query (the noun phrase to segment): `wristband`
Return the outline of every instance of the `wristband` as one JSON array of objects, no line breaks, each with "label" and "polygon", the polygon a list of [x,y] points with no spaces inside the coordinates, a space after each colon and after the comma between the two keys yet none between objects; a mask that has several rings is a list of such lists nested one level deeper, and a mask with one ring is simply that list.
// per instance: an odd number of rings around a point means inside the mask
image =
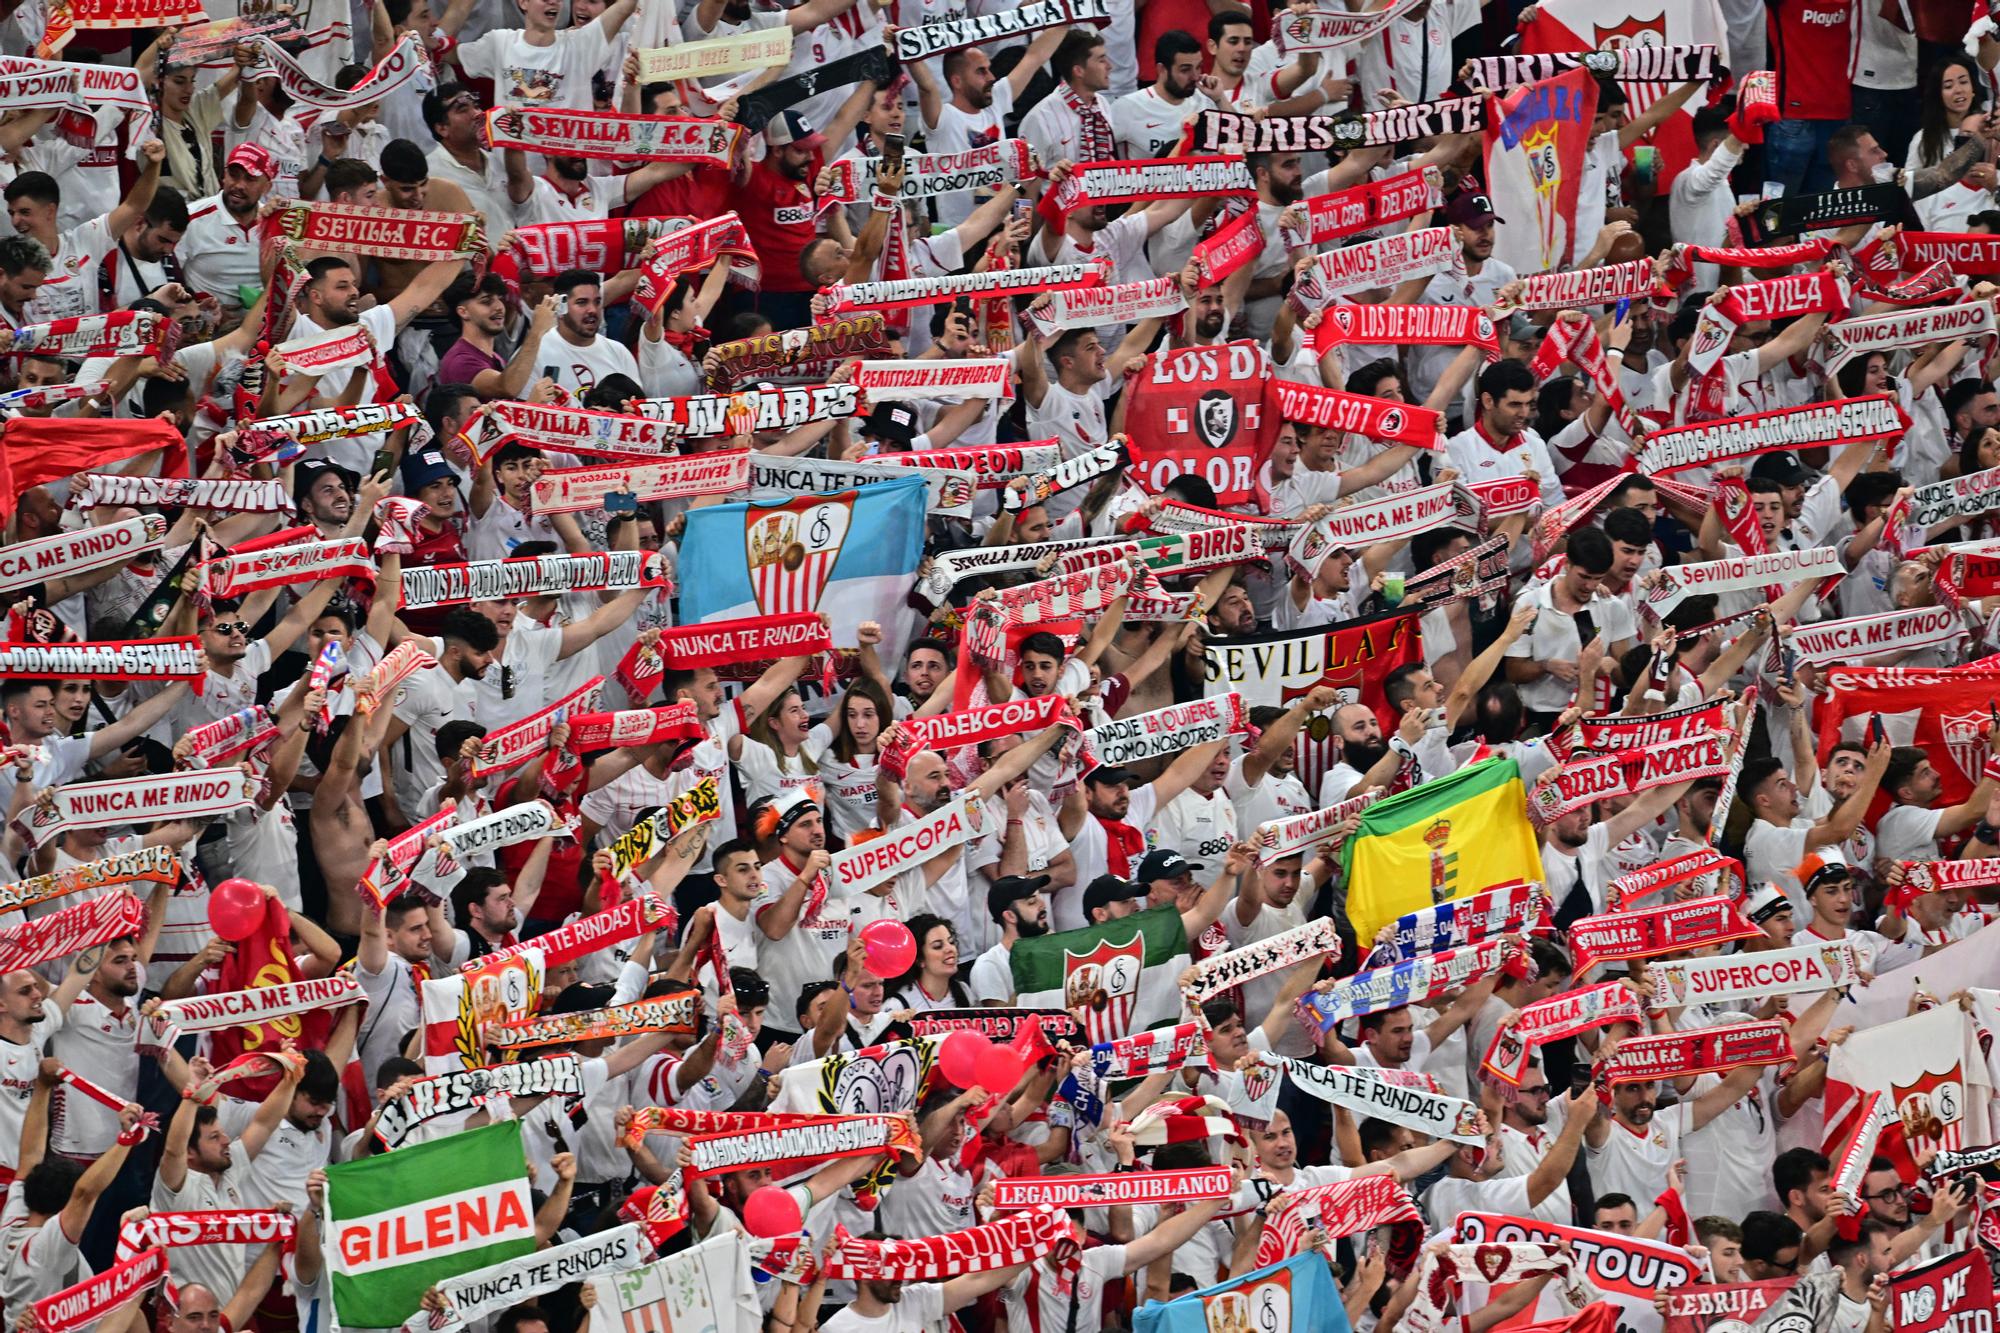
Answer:
[{"label": "wristband", "polygon": [[871,211],[877,213],[890,213],[896,206],[897,200],[892,197],[877,193],[871,197]]},{"label": "wristband", "polygon": [[131,1147],[143,1142],[146,1136],[146,1129],[141,1125],[136,1124],[129,1129],[123,1130],[117,1135],[116,1141],[119,1146]]},{"label": "wristband", "polygon": [[1131,1163],[1121,1163],[1114,1166],[1115,1173],[1136,1173],[1142,1169],[1138,1163],[1135,1162]]},{"label": "wristband", "polygon": [[2000,845],[2000,828],[1981,818],[1974,826],[1973,835],[1975,839],[1989,843]]}]

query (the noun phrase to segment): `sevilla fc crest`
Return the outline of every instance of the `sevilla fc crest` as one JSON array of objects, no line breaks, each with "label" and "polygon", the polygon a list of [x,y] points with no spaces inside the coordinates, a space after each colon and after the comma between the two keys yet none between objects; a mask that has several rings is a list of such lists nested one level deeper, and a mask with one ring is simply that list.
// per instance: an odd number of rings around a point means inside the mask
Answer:
[{"label": "sevilla fc crest", "polygon": [[1891,1082],[1891,1095],[1907,1141],[1913,1153],[1920,1153],[1928,1147],[1954,1151],[1962,1145],[1965,1102],[1964,1078],[1961,1065],[1955,1062],[1949,1070],[1941,1073],[1926,1071],[1909,1085]]},{"label": "sevilla fc crest", "polygon": [[745,514],[746,563],[760,611],[771,616],[815,612],[851,525],[853,498],[851,494],[803,505],[796,503],[772,507],[751,506]]},{"label": "sevilla fc crest", "polygon": [[1616,25],[1608,27],[1593,25],[1593,40],[1596,49],[1614,51],[1631,46],[1644,46],[1661,47],[1667,44],[1665,29],[1666,19],[1664,13],[1647,19],[1628,18]]},{"label": "sevilla fc crest", "polygon": [[1976,711],[1965,713],[1940,713],[1939,724],[1943,740],[1952,759],[1968,782],[1977,784],[1983,771],[1987,751],[1984,731],[1991,721],[1985,712]]},{"label": "sevilla fc crest", "polygon": [[1203,393],[1195,405],[1195,422],[1197,434],[1204,444],[1217,450],[1227,445],[1233,440],[1239,426],[1239,406],[1235,398],[1225,390],[1213,389]]},{"label": "sevilla fc crest", "polygon": [[1144,967],[1144,937],[1136,928],[1130,940],[1120,946],[1104,940],[1085,954],[1064,950],[1065,1006],[1080,1016],[1091,1044],[1109,1041],[1127,1034],[1130,1029]]}]

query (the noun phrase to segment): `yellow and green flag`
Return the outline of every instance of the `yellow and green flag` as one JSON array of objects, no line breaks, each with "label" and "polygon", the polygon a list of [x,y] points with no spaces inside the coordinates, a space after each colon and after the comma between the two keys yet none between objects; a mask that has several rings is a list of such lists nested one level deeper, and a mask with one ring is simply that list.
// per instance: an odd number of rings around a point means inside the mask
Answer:
[{"label": "yellow and green flag", "polygon": [[1513,881],[1542,881],[1543,872],[1536,836],[1527,815],[1524,789],[1516,761],[1496,757],[1373,803],[1362,815],[1359,828],[1343,847],[1348,913],[1357,939],[1365,951],[1379,928],[1405,914]]}]

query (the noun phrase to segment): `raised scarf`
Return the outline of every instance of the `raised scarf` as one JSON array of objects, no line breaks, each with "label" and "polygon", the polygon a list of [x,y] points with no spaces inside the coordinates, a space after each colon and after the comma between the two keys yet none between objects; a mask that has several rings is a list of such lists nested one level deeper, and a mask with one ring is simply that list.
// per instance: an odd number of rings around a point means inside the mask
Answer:
[{"label": "raised scarf", "polygon": [[486,1026],[481,1038],[484,1045],[513,1050],[553,1044],[572,1044],[660,1032],[693,1034],[701,1000],[697,991],[594,1010],[541,1016],[512,1023]]},{"label": "raised scarf", "polygon": [[524,272],[530,277],[553,278],[566,269],[580,267],[607,274],[636,266],[648,244],[673,228],[681,220],[664,217],[601,219],[539,224],[516,228],[510,233],[511,245],[494,258],[493,269],[518,290]]},{"label": "raised scarf", "polygon": [[[1441,449],[1443,416],[1436,410],[1339,390],[1273,379],[1268,386],[1277,412],[1284,420],[1361,435],[1384,444],[1405,444],[1432,450]],[[1242,522],[1242,516],[1231,516]]]},{"label": "raised scarf", "polygon": [[1824,271],[1786,275],[1759,282],[1741,284],[1728,288],[1722,299],[1703,308],[1689,349],[1687,365],[1692,375],[1707,376],[1726,352],[1739,326],[1750,322],[1779,320],[1816,313],[1844,315],[1851,305],[1852,289],[1846,279],[1837,273]]},{"label": "raised scarf", "polygon": [[170,318],[156,312],[122,310],[104,314],[62,318],[26,325],[13,331],[11,340],[0,351],[0,356],[15,357],[34,356],[75,360],[169,355],[178,340],[177,329]]},{"label": "raised scarf", "polygon": [[1634,1037],[1620,1041],[1610,1055],[1595,1062],[1594,1077],[1608,1101],[1608,1089],[1624,1083],[1689,1078],[1711,1073],[1723,1073],[1745,1065],[1787,1064],[1795,1058],[1786,1022],[1775,1020]]},{"label": "raised scarf", "polygon": [[1105,765],[1127,765],[1169,754],[1173,754],[1249,732],[1246,710],[1241,695],[1233,691],[1116,719],[1084,732],[1086,767]]},{"label": "raised scarf", "polygon": [[[1084,207],[1150,202],[1154,200],[1199,197],[1255,199],[1255,183],[1242,157],[1222,155],[1138,160],[1110,160],[1110,129],[1107,122],[1102,127],[1106,156],[1080,161],[1059,186],[1044,193],[1039,211],[1052,227],[1061,230],[1069,214]],[[1065,83],[1057,88],[1076,110],[1076,101]],[[1085,123],[1088,134],[1092,118],[1103,121],[1093,103]]]},{"label": "raised scarf", "polygon": [[278,739],[278,730],[272,710],[266,706],[253,705],[184,733],[189,745],[186,768],[211,768],[256,750]]},{"label": "raised scarf", "polygon": [[865,360],[855,367],[851,380],[871,402],[977,398],[1003,399],[1012,397],[1013,362],[1008,358],[954,359]]},{"label": "raised scarf", "polygon": [[1277,1263],[1303,1250],[1307,1232],[1319,1228],[1335,1239],[1361,1235],[1382,1226],[1394,1227],[1388,1262],[1400,1272],[1415,1262],[1424,1231],[1422,1219],[1406,1188],[1391,1175],[1373,1175],[1302,1189],[1285,1190],[1270,1202],[1255,1262],[1260,1266]]},{"label": "raised scarf", "polygon": [[1481,348],[1489,362],[1500,358],[1498,334],[1490,314],[1479,307],[1449,305],[1359,305],[1337,304],[1328,307],[1311,335],[1315,352],[1323,353],[1332,347],[1350,344],[1381,345],[1475,345]]},{"label": "raised scarf", "polygon": [[1836,551],[1829,547],[1815,547],[1800,551],[1781,551],[1759,556],[1734,557],[1673,567],[1662,571],[1659,581],[1648,590],[1642,607],[1650,614],[1662,619],[1685,598],[1694,595],[1759,589],[1774,582],[1789,583],[1799,579],[1837,577],[1846,573]]},{"label": "raised scarf", "polygon": [[1989,299],[1829,323],[1823,328],[1816,349],[1825,373],[1830,377],[1849,361],[1880,351],[1886,352],[1927,346],[1933,343],[1988,337],[2000,332],[2000,325],[1996,325],[1993,301]]},{"label": "raised scarf", "polygon": [[904,62],[930,58],[951,50],[1025,36],[1050,27],[1086,25],[1104,27],[1112,21],[1106,0],[1033,0],[1029,3],[1000,11],[927,22],[899,28],[895,35],[896,56]]},{"label": "raised scarf", "polygon": [[[1606,886],[1606,904],[1612,912],[1622,911],[1640,899],[1648,897],[1665,888],[1714,875],[1733,874],[1736,884],[1743,883],[1743,869],[1741,863],[1710,848],[1702,849],[1616,877]],[[1695,894],[1724,891],[1720,880],[1714,886],[1695,888]]]},{"label": "raised scarf", "polygon": [[711,777],[703,779],[693,787],[668,802],[615,841],[610,848],[614,869],[621,874],[659,854],[670,843],[688,829],[721,818],[721,801],[717,781]]},{"label": "raised scarf", "polygon": [[1399,542],[1438,527],[1455,526],[1472,529],[1480,513],[1471,492],[1453,481],[1406,492],[1394,492],[1381,499],[1343,506],[1304,528],[1287,549],[1287,560],[1300,576],[1311,579],[1336,551],[1356,552],[1380,542]]},{"label": "raised scarf", "polygon": [[1859,967],[1851,942],[1842,941],[1726,956],[1652,961],[1646,969],[1651,1004],[1657,1008],[1675,1008],[1690,1004],[1731,1005],[1743,1000],[1760,1001],[1768,996],[1843,989],[1859,981]]},{"label": "raised scarf", "polygon": [[579,591],[671,587],[671,582],[658,552],[612,551],[575,556],[557,555],[426,566],[406,566],[402,571],[403,606],[407,609],[434,607],[481,600],[517,600],[524,597]]},{"label": "raised scarf", "polygon": [[205,676],[199,638],[189,637],[123,641],[95,641],[66,644],[0,643],[0,676],[19,678],[197,680]]},{"label": "raised scarf", "polygon": [[1285,211],[1302,214],[1303,227],[1290,227],[1280,218],[1279,240],[1287,250],[1303,250],[1365,230],[1398,222],[1442,206],[1441,176],[1436,168],[1423,168],[1302,200]]},{"label": "raised scarf", "polygon": [[1761,929],[1744,918],[1733,899],[1711,896],[1660,906],[1583,918],[1570,925],[1569,939],[1574,959],[1574,975],[1580,979],[1600,963],[1644,959],[1761,936]]},{"label": "raised scarf", "polygon": [[1474,944],[1505,934],[1542,932],[1550,928],[1551,899],[1543,884],[1517,882],[1496,887],[1468,897],[1446,901],[1398,918],[1388,926],[1391,938],[1368,959],[1370,965],[1422,957],[1438,951]]},{"label": "raised scarf", "polygon": [[1441,950],[1357,973],[1324,990],[1309,991],[1298,1003],[1295,1015],[1308,1030],[1322,1036],[1337,1023],[1371,1013],[1426,1002],[1448,992],[1470,986],[1499,971],[1515,951],[1514,942],[1491,937],[1459,948]]},{"label": "raised scarf", "polygon": [[37,586],[49,580],[114,564],[128,563],[163,546],[167,520],[158,515],[141,515],[104,526],[57,533],[51,536],[0,547],[0,593]]},{"label": "raised scarf", "polygon": [[1482,1060],[1481,1072],[1517,1089],[1535,1050],[1543,1044],[1621,1022],[1630,1022],[1644,1031],[1647,1021],[1639,1000],[1624,982],[1612,982],[1592,987],[1573,990],[1515,1011],[1503,1020]]},{"label": "raised scarf", "polygon": [[239,598],[254,591],[333,579],[373,579],[378,572],[365,538],[356,537],[322,541],[311,541],[240,553],[206,563],[203,582],[210,596],[217,598]]},{"label": "raised scarf", "polygon": [[467,423],[461,436],[483,462],[504,442],[525,442],[539,449],[592,454],[609,457],[647,459],[677,454],[680,430],[666,423],[622,413],[516,402],[488,402]]},{"label": "raised scarf", "polygon": [[710,438],[789,430],[811,423],[851,417],[864,413],[868,407],[857,386],[844,382],[835,384],[796,386],[757,385],[734,393],[710,394],[628,400],[626,408],[630,413],[670,425],[686,438]]},{"label": "raised scarf", "polygon": [[1212,231],[1195,245],[1191,257],[1195,265],[1201,287],[1215,286],[1257,258],[1263,252],[1264,242],[1257,209],[1243,204],[1240,210],[1218,226],[1211,220]]},{"label": "raised scarf", "polygon": [[174,884],[180,876],[180,862],[173,851],[163,847],[152,847],[120,854],[0,886],[0,914],[16,911],[84,890],[115,889],[134,884]]},{"label": "raised scarf", "polygon": [[1151,318],[1164,318],[1186,310],[1186,300],[1177,277],[1171,276],[1121,284],[1055,291],[1048,305],[1027,310],[1025,318],[1040,336],[1051,338],[1059,331],[1079,327],[1095,327],[1109,323],[1128,324]]},{"label": "raised scarf", "polygon": [[1310,961],[1337,961],[1342,947],[1331,919],[1321,918],[1279,934],[1202,960],[1191,968],[1192,978],[1182,986],[1183,993],[1198,1005],[1257,978]]},{"label": "raised scarf", "polygon": [[183,818],[204,818],[250,807],[254,798],[245,792],[246,776],[237,769],[211,772],[186,772],[89,783],[73,783],[53,789],[51,809],[36,805],[17,818],[17,826],[26,828],[36,846],[42,846],[62,832],[82,828],[108,828],[137,823],[154,823]]},{"label": "raised scarf", "polygon": [[122,938],[138,936],[145,925],[146,904],[127,891],[87,900],[32,920],[0,928],[0,960],[7,972],[68,958],[79,951]]},{"label": "raised scarf", "polygon": [[1422,0],[1394,0],[1389,4],[1371,11],[1353,13],[1315,8],[1303,14],[1289,13],[1278,16],[1273,23],[1273,39],[1281,54],[1297,51],[1319,51],[1339,49],[1366,41],[1387,29],[1391,23],[1413,11]]},{"label": "raised scarf", "polygon": [[1001,1211],[1046,1207],[1063,1209],[1139,1205],[1181,1204],[1216,1199],[1231,1197],[1231,1173],[1228,1167],[1200,1167],[1181,1170],[1147,1170],[1095,1175],[1069,1175],[1058,1177],[1005,1177],[995,1180],[994,1209]]},{"label": "raised scarf", "polygon": [[729,452],[690,455],[656,462],[608,464],[543,472],[531,488],[531,507],[535,514],[570,513],[601,508],[608,495],[631,494],[640,502],[725,494],[748,485],[750,451],[734,450]]},{"label": "raised scarf", "polygon": [[1337,1065],[1325,1065],[1288,1058],[1282,1061],[1285,1076],[1297,1089],[1329,1104],[1347,1109],[1358,1118],[1376,1118],[1438,1138],[1474,1145],[1485,1142],[1479,1126],[1480,1109],[1476,1103],[1417,1087],[1389,1082],[1372,1069]]},{"label": "raised scarf", "polygon": [[713,347],[707,360],[708,388],[724,391],[745,380],[767,375],[807,362],[871,356],[888,349],[888,333],[881,314],[870,312],[815,324],[808,329],[792,329],[741,339]]},{"label": "raised scarf", "polygon": [[293,102],[320,114],[310,119],[377,103],[431,76],[431,62],[419,33],[408,32],[353,88],[343,90],[320,82],[269,35],[260,35],[245,43],[258,53],[258,66],[245,74],[252,78],[275,77]]},{"label": "raised scarf", "polygon": [[1416,277],[1463,272],[1463,250],[1450,227],[1431,227],[1412,232],[1401,232],[1329,251],[1317,256],[1311,266],[1295,280],[1289,299],[1295,311],[1303,316],[1324,309],[1337,296],[1364,289],[1394,287]]},{"label": "raised scarf", "polygon": [[545,155],[624,161],[670,162],[723,167],[731,165],[742,136],[742,127],[725,121],[701,118],[625,114],[605,111],[578,111],[539,107],[514,108],[498,107],[486,112],[485,135],[490,149],[512,148]]},{"label": "raised scarf", "polygon": [[829,631],[816,613],[799,614],[720,621],[662,631],[652,650],[666,669],[687,670],[733,664],[767,663],[785,658],[833,651]]},{"label": "raised scarf", "polygon": [[1637,751],[1574,759],[1540,778],[1528,796],[1528,816],[1542,826],[1603,799],[1703,778],[1722,776],[1728,769],[1727,732],[1707,732]]},{"label": "raised scarf", "polygon": [[1956,643],[1967,633],[1960,612],[1951,605],[1940,605],[1818,622],[1799,627],[1789,641],[1799,662],[1817,666],[1828,666],[1886,653],[1901,652]]},{"label": "raised scarf", "polygon": [[1550,379],[1563,361],[1568,361],[1582,370],[1600,397],[1612,407],[1615,418],[1629,440],[1637,441],[1643,437],[1642,427],[1626,403],[1618,377],[1611,367],[1595,322],[1577,312],[1569,312],[1552,323],[1531,364],[1531,372],[1540,383]]},{"label": "raised scarf", "polygon": [[293,499],[280,479],[250,480],[166,478],[87,473],[84,484],[73,491],[67,505],[71,508],[150,505],[165,508],[189,507],[240,512],[277,512],[289,515],[294,512]]},{"label": "raised scarf", "polygon": [[265,216],[260,230],[266,244],[283,244],[301,251],[349,252],[384,259],[417,262],[470,259],[483,262],[486,246],[480,214],[394,209],[315,201],[289,201]]},{"label": "raised scarf", "polygon": [[[680,275],[710,269],[719,260],[727,260],[730,280],[740,286],[755,286],[762,274],[747,228],[734,212],[671,231],[653,242],[652,253],[638,265],[639,279],[633,299],[649,314],[657,312],[671,294]],[[667,330],[666,339],[674,342],[675,333]],[[690,348],[681,346],[682,354],[690,354]]]},{"label": "raised scarf", "polygon": [[767,1167],[780,1179],[823,1159],[914,1153],[919,1146],[915,1126],[906,1115],[838,1115],[690,1110],[674,1107],[647,1106],[637,1109],[623,1134],[622,1143],[636,1146],[648,1133],[663,1132],[684,1138],[693,1161],[684,1168],[691,1179]]},{"label": "raised scarf", "polygon": [[983,300],[1013,298],[1047,291],[1062,292],[1101,286],[1110,268],[1105,261],[1095,260],[1086,262],[903,279],[899,281],[839,283],[822,289],[828,314],[839,315],[870,309],[912,309],[944,304],[960,296]]},{"label": "raised scarf", "polygon": [[566,696],[523,718],[487,733],[481,741],[470,771],[473,778],[483,778],[518,766],[546,748],[546,742],[554,727],[574,712],[588,711],[596,706],[604,680],[602,675],[592,678]]},{"label": "raised scarf", "polygon": [[[1032,149],[1025,139],[1003,139],[956,153],[906,155],[903,184],[897,198],[905,203],[970,191],[991,192],[1035,177]],[[880,157],[845,158],[828,165],[830,186],[820,197],[852,205],[874,196]]]},{"label": "raised scarf", "polygon": [[1034,1261],[1076,1244],[1075,1231],[1064,1211],[1045,1207],[1017,1211],[988,1224],[939,1235],[874,1241],[856,1238],[843,1225],[835,1228],[834,1247],[825,1264],[825,1273],[835,1279],[883,1281],[934,1281],[1010,1267]]},{"label": "raised scarf", "polygon": [[1466,79],[1470,85],[1502,90],[1551,78],[1572,69],[1584,68],[1600,79],[1609,78],[1624,83],[1653,83],[1677,85],[1688,82],[1710,82],[1722,71],[1715,45],[1631,45],[1612,50],[1473,57]]},{"label": "raised scarf", "polygon": [[1520,289],[1508,301],[1496,301],[1492,309],[1500,317],[1518,311],[1566,310],[1650,297],[1654,289],[1653,261],[1642,259],[1590,268],[1534,274],[1521,279]]}]

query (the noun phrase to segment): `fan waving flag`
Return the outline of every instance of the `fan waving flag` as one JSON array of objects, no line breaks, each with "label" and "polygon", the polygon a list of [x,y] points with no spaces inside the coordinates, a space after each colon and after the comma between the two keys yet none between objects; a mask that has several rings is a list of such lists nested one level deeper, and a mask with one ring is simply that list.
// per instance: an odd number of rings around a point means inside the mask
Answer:
[{"label": "fan waving flag", "polygon": [[[2000,694],[2000,669],[1980,664],[1941,669],[1853,666],[1843,664],[1820,674],[1826,692],[1818,703],[1819,741],[1822,763],[1839,740],[1863,741],[1871,717],[1880,716],[1888,740],[1896,746],[1917,746],[1925,750],[1940,779],[1939,807],[1964,801],[1981,777],[1986,758],[1986,733],[1991,727],[1991,701]],[[1883,793],[1870,813],[1886,807],[1888,797]]]},{"label": "fan waving flag", "polygon": [[1476,895],[1498,884],[1542,880],[1543,870],[1535,834],[1527,816],[1525,795],[1516,761],[1492,758],[1376,802],[1362,814],[1359,827],[1343,848],[1349,915],[1358,940],[1372,940],[1379,929],[1400,916],[1447,901]]},{"label": "fan waving flag", "polygon": [[[1523,28],[1521,51],[1526,54],[1611,50],[1643,46],[1714,45],[1719,63],[1731,65],[1726,23],[1719,0],[1550,0],[1536,5],[1536,17]],[[1676,175],[1694,160],[1692,118],[1705,102],[1698,94],[1642,142],[1650,142],[1660,153],[1655,195],[1665,195]],[[1653,83],[1621,83],[1631,116],[1639,116],[1658,98],[1672,91],[1670,86]],[[1755,21],[1763,22],[1760,10]]]},{"label": "fan waving flag", "polygon": [[912,614],[904,605],[921,556],[929,482],[915,475],[852,491],[805,495],[777,503],[734,503],[689,510],[679,564],[682,622],[688,624],[825,611],[831,618],[831,637],[837,646],[855,645],[862,621],[877,621],[888,631],[904,626],[881,651],[898,655]]},{"label": "fan waving flag", "polygon": [[510,1121],[459,1132],[438,1140],[326,1169],[326,1245],[335,1311],[342,1327],[395,1329],[417,1311],[424,1291],[446,1279],[531,1253],[536,1247],[536,1232],[520,1124]]},{"label": "fan waving flag", "polygon": [[1178,908],[1165,907],[1143,911],[1109,923],[1017,941],[1008,954],[1020,1007],[1054,1008],[1078,1012],[1091,1044],[1107,1042],[1177,1018],[1181,999],[1176,985],[1180,967],[1168,965],[1188,953],[1188,944]]},{"label": "fan waving flag", "polygon": [[1327,1333],[1349,1333],[1351,1327],[1325,1257],[1317,1252],[1310,1252],[1165,1302],[1150,1302],[1139,1307],[1134,1317],[1134,1333],[1230,1333],[1234,1330]]},{"label": "fan waving flag", "polygon": [[1947,1004],[1898,1020],[1858,1031],[1833,1049],[1829,1060],[1825,1099],[1826,1143],[1830,1146],[1849,1135],[1851,1121],[1870,1091],[1886,1096],[1889,1123],[1874,1151],[1895,1161],[1906,1178],[1914,1179],[1914,1160],[1927,1149],[1954,1151],[1985,1142],[1992,1089],[1974,1021],[1955,1005]]},{"label": "fan waving flag", "polygon": [[1486,181],[1494,211],[1505,223],[1495,230],[1495,253],[1523,276],[1565,268],[1588,248],[1593,238],[1576,236],[1575,222],[1598,98],[1597,80],[1587,70],[1575,69],[1557,77],[1516,88],[1489,103],[1484,138]]}]

